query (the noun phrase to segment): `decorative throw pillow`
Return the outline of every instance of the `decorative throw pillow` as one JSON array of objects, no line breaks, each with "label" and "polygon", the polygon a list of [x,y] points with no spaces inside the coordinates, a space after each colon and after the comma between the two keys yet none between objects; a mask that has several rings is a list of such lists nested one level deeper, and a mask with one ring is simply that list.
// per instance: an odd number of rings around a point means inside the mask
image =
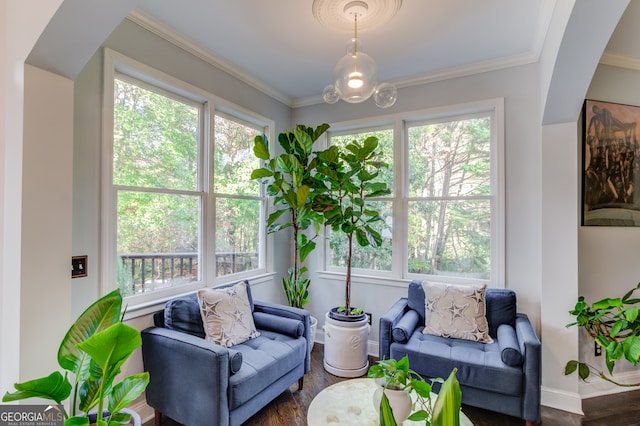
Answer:
[{"label": "decorative throw pillow", "polygon": [[212,288],[199,290],[197,294],[205,333],[205,339],[214,343],[227,347],[237,345],[260,335],[255,326],[247,294],[245,281],[232,286],[218,289]]},{"label": "decorative throw pillow", "polygon": [[425,327],[422,333],[452,338],[456,338],[492,344],[493,340],[489,335],[488,323],[486,319],[486,305],[485,300],[486,284],[480,285],[457,285],[438,283],[423,283],[425,294]]}]

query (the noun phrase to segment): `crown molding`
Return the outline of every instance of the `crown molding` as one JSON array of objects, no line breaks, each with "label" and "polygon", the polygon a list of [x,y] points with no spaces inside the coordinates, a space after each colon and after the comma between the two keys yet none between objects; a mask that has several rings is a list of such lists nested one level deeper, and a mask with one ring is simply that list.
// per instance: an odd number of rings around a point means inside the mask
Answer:
[{"label": "crown molding", "polygon": [[[169,42],[254,88],[282,103],[292,108],[296,108],[320,104],[324,102],[321,94],[314,96],[299,98],[292,98],[272,88],[263,82],[248,74],[239,70],[234,64],[218,56],[213,52],[204,48],[167,25],[157,20],[139,9],[133,9],[126,18]],[[390,81],[398,88],[403,88],[468,76],[538,62],[540,54],[540,42],[534,50],[525,53],[467,65],[445,69]],[[640,61],[637,61],[636,69],[640,69]],[[555,1],[547,0],[552,5]],[[541,31],[542,35],[546,31]]]},{"label": "crown molding", "polygon": [[272,88],[263,82],[246,73],[241,71],[232,63],[218,56],[213,52],[204,48],[167,25],[159,21],[137,8],[128,14],[126,18],[176,46],[192,54],[198,58],[221,70],[265,94],[279,101],[288,106],[292,105],[293,101],[290,97]]},{"label": "crown molding", "polygon": [[639,71],[640,69],[640,58],[634,57],[611,51],[605,51],[602,56],[600,60],[600,64],[607,65]]}]

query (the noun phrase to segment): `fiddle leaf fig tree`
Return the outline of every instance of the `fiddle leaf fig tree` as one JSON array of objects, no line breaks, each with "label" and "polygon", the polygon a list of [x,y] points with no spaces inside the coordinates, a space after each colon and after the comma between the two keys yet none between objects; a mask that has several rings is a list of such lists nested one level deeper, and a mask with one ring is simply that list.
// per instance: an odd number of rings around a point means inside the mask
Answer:
[{"label": "fiddle leaf fig tree", "polygon": [[[276,209],[267,218],[268,233],[273,233],[290,227],[293,232],[293,266],[288,269],[288,276],[282,279],[282,288],[290,306],[301,308],[308,302],[308,289],[311,281],[303,275],[309,270],[301,265],[316,246],[315,240],[319,234],[323,219],[320,213],[312,209],[313,200],[318,193],[318,181],[315,175],[315,170],[318,163],[317,157],[312,158],[314,142],[329,128],[329,124],[321,124],[314,129],[301,125],[296,126],[293,131],[285,131],[278,136],[278,141],[283,150],[282,154],[271,157],[268,140],[264,135],[256,137],[254,143],[254,155],[264,162],[263,166],[252,171],[251,177],[266,185],[267,194],[273,198],[273,204]],[[284,221],[279,221],[285,213],[290,214]],[[311,228],[311,237],[304,232]]]},{"label": "fiddle leaf fig tree", "polygon": [[567,327],[576,326],[583,328],[605,352],[605,361],[609,375],[587,363],[572,360],[567,363],[565,369],[565,376],[578,371],[579,378],[585,381],[592,374],[616,385],[627,387],[640,386],[640,382],[628,384],[618,382],[611,377],[616,361],[624,359],[636,366],[640,358],[640,325],[639,308],[640,298],[633,298],[634,293],[640,288],[640,282],[636,287],[630,290],[622,298],[605,298],[590,305],[586,303],[584,297],[580,296],[574,308],[569,313],[576,317],[576,321],[567,325]]},{"label": "fiddle leaf fig tree", "polygon": [[370,246],[377,247],[382,244],[382,237],[375,224],[383,220],[379,212],[373,208],[372,199],[390,194],[391,190],[386,183],[377,180],[380,170],[389,165],[376,159],[379,157],[377,150],[379,142],[377,137],[369,136],[362,143],[354,140],[342,148],[334,145],[316,155],[318,159],[317,176],[326,186],[314,199],[314,209],[323,214],[324,224],[330,227],[333,232],[342,232],[347,238],[348,248],[346,264],[345,306],[340,309],[347,315],[362,313],[351,308],[350,298],[351,292],[351,274],[354,236],[357,244],[363,247]]}]

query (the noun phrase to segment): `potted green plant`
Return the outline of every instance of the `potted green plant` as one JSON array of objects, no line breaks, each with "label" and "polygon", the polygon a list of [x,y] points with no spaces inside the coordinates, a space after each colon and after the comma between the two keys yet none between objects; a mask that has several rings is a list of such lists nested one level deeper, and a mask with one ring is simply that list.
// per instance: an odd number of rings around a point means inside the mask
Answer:
[{"label": "potted green plant", "polygon": [[634,293],[640,288],[640,282],[636,287],[630,290],[622,298],[605,298],[589,305],[581,295],[573,310],[569,311],[571,315],[576,317],[576,321],[567,325],[567,327],[576,326],[583,328],[605,352],[605,361],[609,375],[596,367],[577,360],[570,360],[565,367],[565,376],[577,371],[581,380],[585,381],[592,374],[618,386],[631,387],[640,386],[640,383],[625,384],[617,381],[612,378],[615,362],[624,358],[633,365],[637,365],[640,358],[640,325],[639,308],[640,298],[633,298]]},{"label": "potted green plant", "polygon": [[[139,331],[121,322],[122,298],[118,289],[99,299],[86,309],[72,325],[62,340],[58,352],[58,365],[67,372],[63,376],[58,370],[46,377],[15,384],[15,392],[7,392],[3,397],[3,403],[34,397],[50,400],[60,404],[69,398],[73,389],[71,404],[71,414],[64,412],[65,426],[88,426],[91,418],[95,417],[94,423],[98,426],[109,426],[132,423],[132,413],[125,408],[145,391],[150,376],[145,372],[129,376],[115,384],[116,377],[120,372],[121,367],[133,352],[142,343]],[[68,373],[73,373],[73,387],[69,381]]]},{"label": "potted green plant", "polygon": [[369,320],[362,308],[351,306],[351,294],[353,247],[354,241],[362,247],[370,246],[377,247],[382,243],[381,233],[376,229],[376,224],[384,223],[380,214],[372,205],[372,198],[389,194],[390,190],[387,184],[377,179],[381,169],[389,166],[378,160],[378,137],[370,136],[362,142],[354,140],[343,147],[334,145],[323,151],[317,153],[317,177],[324,185],[313,200],[313,209],[323,214],[324,224],[334,232],[343,233],[347,241],[347,249],[344,305],[332,308],[325,314],[324,368],[332,374],[343,377],[357,377],[366,373],[369,365],[367,350],[369,327]]},{"label": "potted green plant", "polygon": [[[314,172],[319,160],[312,157],[314,143],[329,128],[329,124],[322,124],[313,129],[300,124],[291,131],[286,131],[278,135],[278,141],[283,150],[282,154],[271,156],[267,138],[263,135],[256,137],[254,143],[254,155],[264,162],[263,166],[252,171],[251,177],[266,185],[267,194],[273,197],[273,205],[277,209],[270,213],[267,219],[268,232],[272,233],[291,228],[293,233],[293,266],[288,268],[288,275],[282,279],[282,289],[290,306],[300,308],[308,303],[308,291],[311,280],[304,275],[308,270],[306,266],[301,266],[307,257],[316,247],[315,240],[319,234],[323,219],[322,215],[311,208],[314,198],[318,193],[318,182]],[[317,325],[317,319],[312,318],[312,331]],[[286,213],[290,214],[285,221],[278,221]],[[313,235],[308,235],[306,231],[311,228]]]},{"label": "potted green plant", "polygon": [[[368,370],[368,377],[377,379],[380,387],[374,395],[374,404],[380,407],[380,426],[394,426],[401,423],[406,419],[413,421],[425,421],[426,425],[460,426],[460,412],[462,397],[460,386],[456,378],[457,368],[453,369],[446,381],[437,378],[431,381],[443,383],[437,396],[432,391],[432,385],[426,381],[417,373],[410,369],[408,355],[398,361],[394,359],[380,360]],[[416,395],[416,410],[410,415],[412,404],[412,400],[410,396],[412,392]],[[435,402],[431,399],[436,396]]]},{"label": "potted green plant", "polygon": [[324,224],[330,227],[333,232],[342,232],[346,237],[348,246],[346,264],[345,291],[345,305],[332,309],[330,316],[335,319],[347,321],[364,316],[363,309],[351,307],[351,282],[354,237],[357,244],[363,247],[370,246],[377,247],[381,245],[382,239],[380,232],[375,228],[375,223],[383,221],[379,212],[372,207],[370,199],[390,194],[391,190],[386,183],[377,180],[380,170],[389,166],[378,160],[378,137],[370,136],[361,143],[354,139],[342,149],[334,145],[316,155],[319,160],[317,168],[318,175],[326,187],[314,198],[314,209],[323,213]]}]

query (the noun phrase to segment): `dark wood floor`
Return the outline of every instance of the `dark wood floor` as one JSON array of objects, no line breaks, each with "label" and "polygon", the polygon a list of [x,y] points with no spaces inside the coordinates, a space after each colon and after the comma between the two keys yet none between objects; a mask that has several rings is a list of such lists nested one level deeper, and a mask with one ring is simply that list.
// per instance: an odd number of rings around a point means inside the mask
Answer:
[{"label": "dark wood floor", "polygon": [[[323,346],[316,343],[313,348],[311,372],[304,377],[304,389],[298,392],[296,384],[247,421],[243,426],[305,426],[307,409],[314,397],[323,389],[333,384],[346,379],[333,376],[325,371],[322,364],[323,356]],[[640,390],[602,397],[588,399],[583,402],[584,417],[574,414],[542,406],[542,425],[550,426],[640,426]],[[463,412],[471,419],[475,426],[520,426],[526,424],[523,420],[477,408],[463,405]],[[165,417],[163,421],[163,426],[179,426],[179,424]],[[153,421],[149,421],[143,426],[153,426]],[[374,363],[376,359],[370,357],[370,362]]]}]

